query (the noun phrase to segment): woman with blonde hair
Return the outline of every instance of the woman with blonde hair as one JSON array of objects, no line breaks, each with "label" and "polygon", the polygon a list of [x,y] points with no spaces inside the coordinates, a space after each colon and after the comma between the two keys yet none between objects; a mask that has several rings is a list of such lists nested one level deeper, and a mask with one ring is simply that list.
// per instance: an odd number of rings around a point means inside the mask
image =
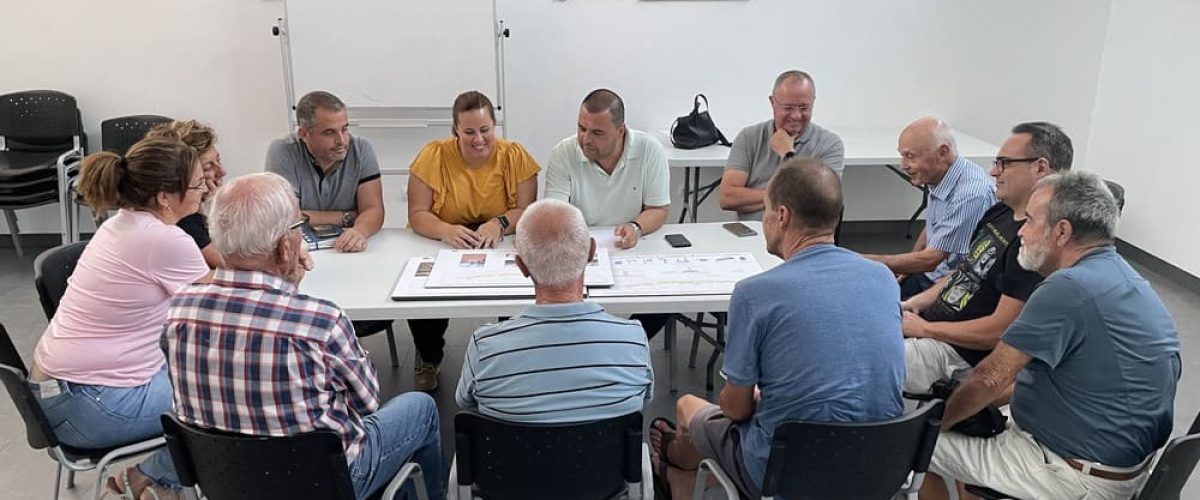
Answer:
[{"label": "woman with blonde hair", "polygon": [[[195,243],[176,224],[183,218],[195,213],[208,189],[196,150],[178,140],[156,138],[140,140],[122,157],[110,152],[93,153],[84,159],[77,190],[94,210],[120,209],[101,225],[82,253],[57,310],[36,347],[29,381],[59,440],[69,446],[91,449],[117,446],[161,435],[160,414],[172,410],[172,391],[159,341],[171,296],[182,286],[205,279],[210,270]],[[130,499],[177,498],[179,485],[168,451],[163,448],[139,464],[109,479],[108,488]]]},{"label": "woman with blonde hair", "polygon": [[[203,202],[220,187],[226,174],[221,161],[220,153],[216,146],[217,142],[217,135],[209,125],[193,120],[176,120],[155,127],[147,133],[146,138],[167,138],[179,140],[196,150],[199,154],[204,176],[208,189],[203,198]],[[222,257],[211,241],[207,226],[207,219],[202,210],[180,220],[177,225],[193,238],[210,268],[215,268],[222,264]]]}]

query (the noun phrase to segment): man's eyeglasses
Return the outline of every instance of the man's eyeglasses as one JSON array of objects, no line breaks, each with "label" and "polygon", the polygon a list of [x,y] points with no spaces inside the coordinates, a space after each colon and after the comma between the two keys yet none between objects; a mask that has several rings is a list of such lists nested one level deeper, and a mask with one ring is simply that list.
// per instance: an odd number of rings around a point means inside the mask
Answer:
[{"label": "man's eyeglasses", "polygon": [[998,157],[993,160],[992,164],[994,168],[998,168],[1001,170],[1005,170],[1010,164],[1017,163],[1025,163],[1034,162],[1040,159],[1040,157],[1014,158]]},{"label": "man's eyeglasses", "polygon": [[301,219],[289,225],[287,229],[290,231],[291,230],[296,229],[301,227],[307,222],[305,219],[301,218]]}]

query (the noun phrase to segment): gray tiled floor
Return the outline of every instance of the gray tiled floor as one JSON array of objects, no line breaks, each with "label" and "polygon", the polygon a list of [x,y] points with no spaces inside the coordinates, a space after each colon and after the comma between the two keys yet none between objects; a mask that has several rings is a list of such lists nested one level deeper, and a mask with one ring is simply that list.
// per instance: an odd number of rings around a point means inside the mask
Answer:
[{"label": "gray tiled floor", "polygon": [[[26,443],[23,424],[7,398],[0,398],[0,469],[1,497],[12,500],[49,498],[55,470],[44,453],[31,450]],[[27,249],[25,258],[17,258],[11,248],[0,249],[0,320],[8,329],[18,348],[28,360],[38,337],[46,325],[32,283],[32,257],[40,249]],[[1167,280],[1154,272],[1139,268],[1160,293],[1179,326],[1184,356],[1184,373],[1176,403],[1176,434],[1185,430],[1200,408],[1200,394],[1190,391],[1192,381],[1200,381],[1200,291],[1186,289]],[[453,393],[461,363],[465,340],[471,331],[486,320],[456,320],[451,322],[441,387],[436,394],[443,417],[443,445],[449,458],[453,443],[451,432],[452,416],[455,410]],[[395,323],[402,365],[397,369],[391,369],[384,335],[376,335],[363,341],[379,367],[381,392],[388,397],[411,388],[414,350],[404,322]],[[654,398],[644,410],[648,422],[652,417],[673,415],[674,396],[665,385],[665,357],[660,338],[655,340],[653,350],[655,369],[661,383],[657,384]],[[683,391],[704,395],[703,361],[710,351],[702,346],[699,368],[688,370],[683,359],[690,335],[680,332],[681,348],[677,358],[678,378]],[[846,235],[846,245],[862,251],[900,251],[912,243],[897,235]],[[63,499],[89,498],[92,474],[82,474],[79,479],[82,484],[74,490],[64,490]],[[1200,481],[1192,481],[1184,492],[1183,498],[1200,498]]]}]

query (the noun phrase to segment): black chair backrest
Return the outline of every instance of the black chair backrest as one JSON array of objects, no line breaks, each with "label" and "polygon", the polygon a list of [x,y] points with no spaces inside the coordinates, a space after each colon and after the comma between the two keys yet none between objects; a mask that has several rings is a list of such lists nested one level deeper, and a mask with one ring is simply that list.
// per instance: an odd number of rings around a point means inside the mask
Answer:
[{"label": "black chair backrest", "polygon": [[4,325],[0,323],[0,377],[25,425],[28,443],[32,448],[37,449],[58,446],[58,441],[40,404],[27,383],[28,372]]},{"label": "black chair backrest", "polygon": [[1181,492],[1200,459],[1200,434],[1191,434],[1175,438],[1169,441],[1149,478],[1136,497],[1140,500],[1180,500]]},{"label": "black chair backrest", "polygon": [[1125,190],[1123,186],[1115,181],[1105,180],[1105,183],[1110,192],[1114,197],[1117,203],[1119,211],[1123,211],[1125,203]]},{"label": "black chair backrest", "polygon": [[629,483],[641,483],[642,414],[638,412],[605,420],[567,424],[519,424],[504,422],[470,411],[461,411],[455,415],[457,480],[460,485],[473,485],[478,495],[487,499],[606,499],[623,492]]},{"label": "black chair backrest", "polygon": [[336,432],[324,430],[283,437],[250,436],[204,429],[181,422],[172,414],[164,413],[161,418],[165,439],[181,483],[188,488],[198,484],[207,499],[216,500],[255,498],[265,500],[276,499],[309,498],[354,500],[355,496],[341,439]]},{"label": "black chair backrest", "polygon": [[35,259],[34,266],[35,275],[34,282],[45,315],[48,321],[53,317],[68,285],[68,279],[73,273],[87,243],[86,241],[62,245],[46,250]]},{"label": "black chair backrest", "polygon": [[764,496],[780,496],[791,499],[856,500],[891,499],[905,483],[911,471],[924,473],[928,468],[940,427],[944,404],[941,400],[934,400],[909,414],[883,422],[858,423],[785,422],[776,428],[766,468],[762,492]]},{"label": "black chair backrest", "polygon": [[131,115],[104,120],[101,124],[101,137],[102,149],[123,156],[132,145],[144,138],[148,131],[159,124],[171,122],[172,118],[156,115]]},{"label": "black chair backrest", "polygon": [[50,90],[33,90],[0,95],[0,135],[5,137],[8,148],[12,150],[37,151],[50,151],[67,150],[73,147],[74,138],[79,136],[83,140],[82,122],[75,98],[67,93]]}]

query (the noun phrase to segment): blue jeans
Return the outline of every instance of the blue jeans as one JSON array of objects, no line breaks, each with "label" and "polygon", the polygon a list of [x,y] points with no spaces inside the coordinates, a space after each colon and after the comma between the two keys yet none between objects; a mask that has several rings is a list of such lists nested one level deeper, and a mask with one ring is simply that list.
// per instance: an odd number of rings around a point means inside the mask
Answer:
[{"label": "blue jeans", "polygon": [[[428,394],[417,392],[410,392],[399,395],[387,402],[375,413],[363,419],[366,434],[364,443],[358,455],[350,466],[350,474],[357,498],[366,498],[384,488],[406,462],[415,462],[421,467],[430,500],[441,500],[445,498],[445,485],[446,477],[441,454],[439,418],[436,403]],[[407,498],[416,499],[413,483],[409,481],[401,491]]]},{"label": "blue jeans", "polygon": [[921,273],[911,274],[906,277],[900,282],[901,296],[901,300],[905,300],[922,292],[932,286],[934,282],[927,277],[922,271]]},{"label": "blue jeans", "polygon": [[[144,385],[135,387],[113,387],[79,384],[63,381],[58,382],[60,394],[39,401],[59,441],[71,447],[92,449],[119,446],[157,437],[163,434],[159,416],[172,410],[172,388],[165,366]],[[168,451],[163,447],[137,466],[143,474],[163,486],[174,488],[181,488]],[[37,384],[32,384],[34,394],[40,394]]]}]

